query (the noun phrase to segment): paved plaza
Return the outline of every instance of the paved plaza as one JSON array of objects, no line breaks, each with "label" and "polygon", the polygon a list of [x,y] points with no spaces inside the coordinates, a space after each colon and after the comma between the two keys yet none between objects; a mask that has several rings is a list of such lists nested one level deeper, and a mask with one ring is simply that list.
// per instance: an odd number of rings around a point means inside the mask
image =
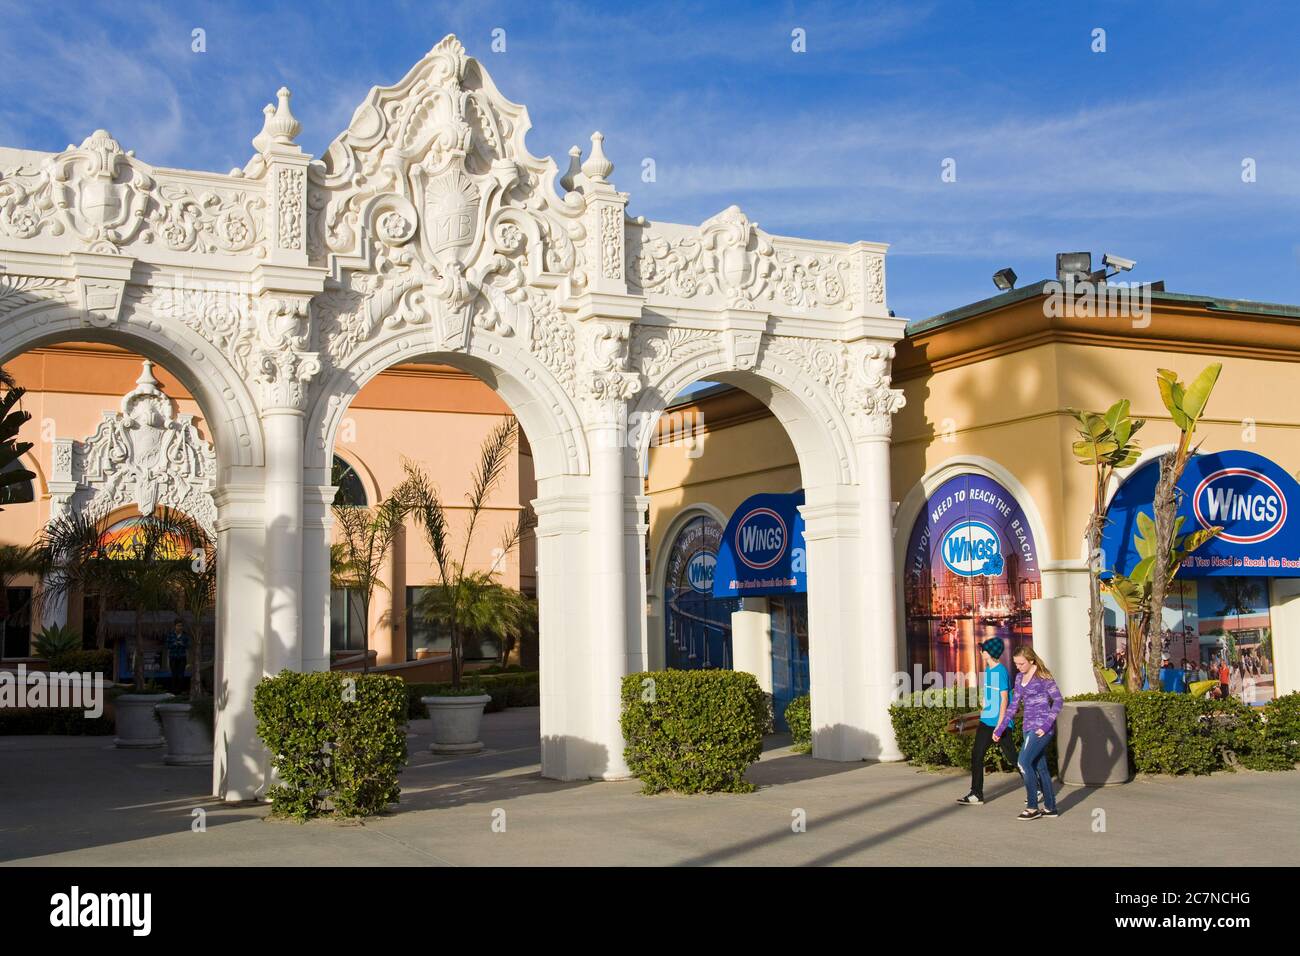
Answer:
[{"label": "paved plaza", "polygon": [[[1077,866],[1295,864],[1300,861],[1300,773],[1223,773],[1201,778],[1142,777],[1128,785],[1100,790],[1064,787],[1059,793],[1060,819],[1022,824],[1013,819],[1023,805],[1022,791],[1008,774],[989,778],[984,807],[960,807],[953,801],[967,789],[965,774],[922,771],[904,764],[840,764],[796,754],[777,736],[749,775],[758,791],[747,795],[643,796],[636,781],[561,783],[540,777],[537,708],[519,708],[484,716],[484,753],[448,759],[429,754],[428,721],[413,721],[401,803],[390,814],[361,824],[320,821],[304,824],[269,819],[265,805],[224,806],[210,798],[208,770],[163,766],[160,751],[118,751],[103,737],[0,737],[0,860],[3,864],[237,866],[274,865],[954,865],[988,861],[987,848],[1014,840],[1040,863]],[[191,831],[195,808],[206,810],[206,833]],[[798,809],[806,813],[806,833],[792,832]],[[1104,810],[1105,832],[1093,832],[1098,809]]]}]

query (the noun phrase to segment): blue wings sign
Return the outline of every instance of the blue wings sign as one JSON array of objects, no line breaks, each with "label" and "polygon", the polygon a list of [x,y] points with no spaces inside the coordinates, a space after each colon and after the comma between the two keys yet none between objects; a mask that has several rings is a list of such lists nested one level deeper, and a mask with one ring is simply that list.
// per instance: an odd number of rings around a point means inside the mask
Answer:
[{"label": "blue wings sign", "polygon": [[[1195,456],[1190,460],[1179,484],[1182,499],[1178,514],[1183,517],[1182,532],[1218,526],[1224,530],[1187,558],[1178,572],[1181,577],[1247,576],[1300,577],[1300,518],[1294,511],[1300,504],[1300,484],[1272,460],[1251,452],[1237,450]],[[1151,460],[1139,467],[1117,491],[1109,507],[1102,543],[1104,569],[1128,573],[1138,561],[1134,540],[1138,512],[1152,513],[1152,499],[1158,474],[1158,461]]]},{"label": "blue wings sign", "polygon": [[791,494],[762,494],[750,496],[731,516],[723,535],[713,575],[713,597],[720,598],[806,592],[806,551],[803,519],[798,509],[804,502],[803,492]]}]

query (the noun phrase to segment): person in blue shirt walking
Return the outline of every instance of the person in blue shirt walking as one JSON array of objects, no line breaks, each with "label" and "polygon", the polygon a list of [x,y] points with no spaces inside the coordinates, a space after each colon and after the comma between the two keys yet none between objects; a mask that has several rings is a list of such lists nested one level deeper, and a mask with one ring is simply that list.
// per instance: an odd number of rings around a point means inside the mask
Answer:
[{"label": "person in blue shirt walking", "polygon": [[[984,667],[982,685],[982,708],[973,746],[971,788],[967,795],[956,801],[963,805],[983,805],[984,762],[987,749],[995,739],[994,732],[1006,713],[1009,699],[1010,681],[1006,667],[999,662],[1004,649],[1004,642],[1000,637],[984,641],[980,646]],[[1017,764],[1017,754],[1009,735],[1003,735],[998,742],[1006,760],[1014,766]]]}]

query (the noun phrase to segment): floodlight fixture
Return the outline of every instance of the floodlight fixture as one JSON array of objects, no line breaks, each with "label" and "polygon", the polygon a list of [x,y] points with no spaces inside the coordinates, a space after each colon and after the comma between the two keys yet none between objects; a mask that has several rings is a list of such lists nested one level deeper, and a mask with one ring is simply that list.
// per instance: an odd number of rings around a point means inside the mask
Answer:
[{"label": "floodlight fixture", "polygon": [[1071,279],[1078,281],[1085,281],[1089,279],[1092,273],[1090,252],[1070,252],[1068,253],[1057,253],[1056,261],[1057,280],[1061,282]]}]

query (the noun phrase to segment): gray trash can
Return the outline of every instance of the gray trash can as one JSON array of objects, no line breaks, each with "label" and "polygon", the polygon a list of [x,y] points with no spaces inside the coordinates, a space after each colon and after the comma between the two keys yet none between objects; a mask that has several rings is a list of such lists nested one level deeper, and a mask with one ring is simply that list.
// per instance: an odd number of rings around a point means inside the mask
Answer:
[{"label": "gray trash can", "polygon": [[1057,746],[1059,775],[1062,782],[1070,785],[1096,787],[1127,783],[1130,779],[1124,704],[1114,702],[1081,701],[1065,703],[1057,721]]}]

